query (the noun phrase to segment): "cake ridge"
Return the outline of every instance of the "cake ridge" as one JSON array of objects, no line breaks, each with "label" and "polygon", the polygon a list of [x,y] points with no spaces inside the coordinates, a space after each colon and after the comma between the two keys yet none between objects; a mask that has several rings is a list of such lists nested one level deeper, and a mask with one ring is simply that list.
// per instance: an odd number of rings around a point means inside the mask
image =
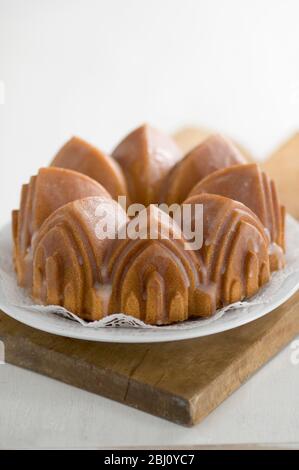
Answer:
[{"label": "cake ridge", "polygon": [[50,163],[50,167],[59,167],[77,171],[96,180],[96,181],[104,186],[114,199],[121,195],[127,195],[127,185],[122,171],[116,160],[81,138],[76,136],[74,136],[64,144]]},{"label": "cake ridge", "polygon": [[[217,305],[220,306],[230,303],[227,294],[223,291],[227,289],[227,284],[233,282],[235,277],[238,279],[243,278],[242,290],[239,294],[239,301],[243,296],[243,292],[245,292],[244,271],[240,260],[247,256],[248,249],[248,244],[245,245],[239,255],[237,275],[225,281],[233,257],[232,253],[236,250],[236,234],[245,230],[242,240],[247,236],[248,242],[252,241],[253,236],[258,237],[257,242],[257,251],[261,253],[263,261],[269,261],[268,252],[268,241],[261,223],[256,215],[248,208],[241,203],[225,197],[213,194],[205,193],[192,196],[185,201],[191,204],[200,203],[204,204],[204,215],[206,211],[204,222],[204,238],[208,239],[216,233],[216,237],[211,239],[209,244],[203,244],[198,254],[207,268],[208,276],[208,281],[212,281],[218,286],[217,299]],[[207,218],[212,215],[215,217],[214,224],[218,223],[218,231],[216,232],[215,227],[207,222]],[[222,216],[225,211],[225,217]]]},{"label": "cake ridge", "polygon": [[203,193],[212,193],[217,194],[234,199],[241,202],[251,209],[259,218],[269,233],[271,243],[276,245],[282,249],[278,249],[271,254],[271,270],[274,271],[284,265],[284,229],[282,221],[284,217],[284,209],[279,204],[276,189],[274,183],[259,167],[256,163],[249,163],[251,164],[237,165],[219,170],[209,175],[197,184],[191,191],[189,197]]},{"label": "cake ridge", "polygon": [[[164,179],[171,168],[181,157],[181,153],[174,140],[167,135],[147,124],[144,124],[131,132],[119,143],[112,153],[113,158],[118,162],[122,169],[128,184],[130,200],[134,202],[139,202],[146,206],[150,204],[159,202],[159,195]],[[165,156],[161,160],[161,153]]]},{"label": "cake ridge", "polygon": [[230,142],[220,134],[212,134],[189,152],[171,169],[167,177],[165,187],[160,196],[160,198],[170,204],[174,201],[180,203],[186,198],[194,185],[213,172],[219,169],[238,164],[246,163],[245,159],[237,148]]},{"label": "cake ridge", "polygon": [[31,259],[27,264],[26,257],[31,258],[31,244],[32,240],[42,224],[53,211],[67,203],[75,199],[79,199],[87,195],[101,195],[108,199],[112,196],[98,183],[94,180],[86,176],[74,171],[57,168],[41,168],[36,176],[30,177],[30,183],[22,186],[20,209],[17,215],[14,216],[18,218],[17,229],[18,233],[13,237],[14,243],[14,252],[15,266],[19,284],[25,288],[31,281]]},{"label": "cake ridge", "polygon": [[[93,212],[95,205],[103,201],[103,197],[86,197],[88,198],[73,201],[59,208],[49,216],[42,226],[37,237],[34,242],[33,269],[33,296],[47,302],[45,295],[41,294],[41,286],[43,282],[40,273],[47,260],[55,256],[59,259],[61,270],[61,304],[66,308],[72,304],[72,311],[86,319],[100,319],[109,312],[104,309],[105,299],[100,298],[100,291],[107,281],[103,276],[102,265],[104,261],[104,253],[107,247],[112,241],[108,239],[99,240],[96,236],[90,237],[91,231],[95,232],[96,218],[90,219],[86,210],[88,205]],[[112,199],[107,199],[106,204],[117,205]],[[70,281],[68,277],[69,271],[74,273]],[[85,211],[82,212],[82,205],[85,205]],[[72,298],[73,288],[75,293]]]}]

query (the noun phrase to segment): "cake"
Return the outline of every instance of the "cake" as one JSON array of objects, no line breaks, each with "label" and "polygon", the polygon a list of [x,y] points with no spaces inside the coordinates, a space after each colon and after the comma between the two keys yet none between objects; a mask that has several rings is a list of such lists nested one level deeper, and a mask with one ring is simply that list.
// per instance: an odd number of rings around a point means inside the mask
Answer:
[{"label": "cake", "polygon": [[246,163],[245,159],[237,148],[229,141],[222,136],[216,134],[209,137],[192,150],[172,168],[167,177],[160,199],[168,204],[177,203],[182,203],[195,184],[216,170],[238,164]]},{"label": "cake", "polygon": [[50,164],[53,167],[57,167],[74,170],[84,174],[94,179],[104,186],[111,195],[113,199],[117,199],[118,196],[127,195],[127,189],[124,176],[117,162],[112,158],[99,150],[82,139],[77,137],[73,137],[61,148]]},{"label": "cake", "polygon": [[114,150],[112,155],[122,168],[127,182],[130,200],[135,203],[139,203],[148,206],[149,204],[159,202],[159,196],[163,186],[165,177],[176,162],[177,163],[181,158],[181,153],[178,147],[172,138],[156,129],[148,125],[143,125],[135,130],[122,140]]},{"label": "cake", "polygon": [[[108,271],[112,286],[111,311],[122,311],[151,324],[166,324],[184,320],[190,317],[208,317],[215,313],[216,308],[250,296],[257,292],[259,288],[269,280],[270,271],[268,250],[269,242],[262,224],[252,211],[240,203],[224,197],[206,194],[193,197],[186,202],[193,204],[203,204],[204,221],[203,222],[205,244],[197,251],[186,250],[184,246],[185,241],[183,233],[175,237],[173,232],[179,228],[173,228],[173,222],[167,214],[160,214],[163,221],[159,225],[159,239],[115,240],[108,257]],[[149,231],[154,218],[158,219],[160,209],[152,205],[147,210],[150,214],[148,229]],[[163,224],[170,226],[168,238],[163,238]]]},{"label": "cake", "polygon": [[32,263],[32,240],[37,234],[44,221],[58,208],[74,200],[83,198],[87,196],[104,196],[107,198],[111,198],[108,192],[98,183],[94,180],[84,175],[74,171],[55,168],[41,168],[37,175],[31,177],[30,182],[22,186],[20,209],[12,213],[13,229],[14,251],[14,259],[18,282],[21,286],[30,287],[31,283]]},{"label": "cake", "polygon": [[252,164],[236,165],[213,172],[197,184],[190,192],[190,196],[205,193],[212,193],[224,196],[235,200],[241,202],[251,209],[259,218],[263,224],[270,241],[270,252],[271,250],[270,262],[272,271],[282,268],[284,264],[284,250],[285,246],[284,235],[284,208],[279,203],[276,188],[274,182],[261,170],[257,164],[253,163]]},{"label": "cake", "polygon": [[203,204],[203,244],[196,254],[204,267],[206,279],[205,283],[207,287],[215,286],[215,302],[217,307],[233,303],[253,295],[270,279],[269,240],[260,219],[244,204],[229,198],[213,194],[198,194],[187,199],[183,204]]},{"label": "cake", "polygon": [[[99,219],[94,215],[99,207],[104,208],[113,215],[120,214],[122,223],[126,223],[127,217],[125,213],[112,198],[95,196],[75,200],[64,205],[52,213],[43,224],[33,241],[32,248],[33,256],[32,295],[35,300],[46,304],[54,304],[61,305],[87,320],[95,320],[101,318],[109,313],[108,306],[111,288],[105,272],[104,258],[109,246],[112,242],[108,237],[102,240],[97,237],[96,225]],[[116,230],[116,220],[111,229]]]},{"label": "cake", "polygon": [[172,135],[175,141],[185,156],[188,153],[206,139],[213,133],[210,129],[199,127],[184,127],[179,129]]},{"label": "cake", "polygon": [[[48,168],[43,168],[22,188],[20,209],[13,212],[12,219],[14,248],[14,262],[19,285],[26,288],[35,302],[47,305],[60,305],[87,321],[94,321],[115,313],[123,312],[152,325],[161,325],[213,315],[216,309],[250,297],[269,281],[272,272],[284,266],[284,210],[278,200],[274,184],[256,164],[248,164],[238,149],[224,137],[214,134],[193,149],[183,159],[175,142],[168,136],[145,124],[129,134],[109,156],[78,138],[71,139],[58,153]],[[189,232],[186,232],[183,218],[177,218],[177,210],[188,209],[191,234],[202,242],[195,244]],[[119,203],[119,196],[127,196],[134,209],[126,212]],[[168,214],[165,210],[165,203],[174,209]]]},{"label": "cake", "polygon": [[[215,133],[214,131],[205,127],[195,127],[185,126],[187,127],[180,128],[173,134],[173,138],[185,156],[192,150],[202,142]],[[233,140],[234,145],[236,146],[248,162],[253,162],[254,160],[249,150],[240,143]]]}]

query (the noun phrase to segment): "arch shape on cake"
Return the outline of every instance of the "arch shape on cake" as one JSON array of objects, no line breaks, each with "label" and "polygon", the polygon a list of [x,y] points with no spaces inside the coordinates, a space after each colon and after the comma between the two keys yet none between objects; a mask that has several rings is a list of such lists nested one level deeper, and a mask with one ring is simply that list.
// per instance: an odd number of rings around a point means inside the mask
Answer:
[{"label": "arch shape on cake", "polygon": [[193,186],[211,173],[220,169],[234,165],[246,163],[245,159],[237,148],[228,140],[219,134],[214,134],[205,140],[192,150],[180,161],[175,165],[169,173],[166,179],[161,192],[160,199],[168,204],[177,203],[181,203],[188,195]]},{"label": "arch shape on cake", "polygon": [[183,203],[192,205],[197,204],[203,204],[203,245],[196,253],[200,260],[201,265],[205,266],[208,285],[215,285],[217,292],[217,307],[219,307],[242,300],[255,294],[270,278],[269,253],[268,255],[269,241],[262,224],[258,217],[247,207],[241,203],[222,196],[203,193],[189,198]]},{"label": "arch shape on cake", "polygon": [[128,187],[130,200],[135,203],[139,203],[145,206],[159,201],[159,196],[164,179],[166,175],[173,166],[181,157],[181,153],[175,142],[171,137],[146,124],[132,131],[127,137],[125,137],[122,141],[115,149],[112,154],[121,167],[125,175]]},{"label": "arch shape on cake", "polygon": [[[150,324],[167,324],[184,320],[189,317],[213,315],[216,307],[213,289],[205,289],[205,272],[198,259],[193,252],[184,249],[186,241],[178,227],[174,225],[170,217],[155,206],[148,206],[147,211],[147,233],[149,234],[153,223],[158,228],[156,239],[145,238],[117,240],[108,254],[108,271],[112,286],[112,293],[110,307],[110,312],[122,312],[140,319]],[[169,236],[164,236],[167,230]]]},{"label": "arch shape on cake", "polygon": [[[62,306],[86,320],[97,320],[108,314],[108,307],[110,298],[111,288],[105,264],[105,254],[117,233],[127,221],[127,217],[124,211],[114,200],[101,197],[88,197],[68,203],[51,214],[43,224],[33,242],[33,260],[32,297],[42,304],[53,304]],[[97,226],[101,221],[103,212],[108,211],[111,223],[105,237],[100,237]]]},{"label": "arch shape on cake", "polygon": [[125,179],[121,169],[117,162],[111,157],[82,139],[78,137],[72,137],[59,151],[50,164],[51,167],[57,167],[69,169],[82,173],[94,179],[102,185],[111,195],[113,199],[117,199],[118,196],[127,195],[127,189]]},{"label": "arch shape on cake", "polygon": [[280,269],[284,266],[284,251],[285,247],[284,232],[285,208],[280,205],[275,184],[260,168],[257,164],[253,163],[252,164],[240,165],[222,169],[209,175],[195,186],[190,193],[190,196],[205,193],[211,193],[221,195],[235,200],[241,202],[252,210],[260,219],[267,231],[271,243],[269,247],[270,251],[270,262],[272,271]]},{"label": "arch shape on cake", "polygon": [[94,180],[84,175],[74,171],[57,168],[41,168],[36,176],[32,176],[28,184],[23,185],[21,194],[20,209],[12,212],[14,249],[14,260],[19,284],[24,287],[31,283],[32,265],[32,261],[31,240],[37,233],[45,219],[58,208],[71,201],[90,196],[101,196],[111,200],[110,194],[98,183]]}]

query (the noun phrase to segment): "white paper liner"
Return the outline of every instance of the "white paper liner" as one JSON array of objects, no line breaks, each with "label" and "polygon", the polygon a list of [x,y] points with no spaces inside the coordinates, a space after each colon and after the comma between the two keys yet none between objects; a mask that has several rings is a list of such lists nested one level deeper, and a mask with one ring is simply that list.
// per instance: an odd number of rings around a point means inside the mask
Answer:
[{"label": "white paper liner", "polygon": [[[36,304],[32,304],[32,300],[25,290],[19,287],[17,283],[12,260],[12,244],[11,229],[10,225],[6,225],[0,232],[0,276],[1,284],[0,307],[7,307],[12,306],[36,312],[43,315],[51,315],[55,314],[79,323],[84,327],[96,329],[105,327],[142,328],[163,330],[167,329],[171,330],[178,329],[190,329],[209,324],[218,320],[229,310],[231,314],[239,315],[245,309],[254,305],[265,305],[271,303],[275,294],[277,294],[284,284],[288,284],[288,279],[296,273],[299,273],[299,223],[287,214],[286,227],[286,268],[273,274],[269,283],[260,290],[258,294],[248,300],[235,303],[218,310],[215,315],[207,319],[202,319],[190,320],[171,325],[159,326],[155,326],[147,325],[142,321],[122,313],[110,315],[100,320],[92,322],[87,322],[60,306],[51,305],[47,306],[43,306]],[[292,284],[292,293],[299,289],[299,281]]]}]

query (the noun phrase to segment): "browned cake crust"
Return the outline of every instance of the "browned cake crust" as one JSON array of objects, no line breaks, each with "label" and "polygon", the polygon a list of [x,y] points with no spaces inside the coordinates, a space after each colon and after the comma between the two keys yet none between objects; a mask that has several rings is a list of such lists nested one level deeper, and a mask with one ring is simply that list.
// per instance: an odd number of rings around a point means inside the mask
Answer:
[{"label": "browned cake crust", "polygon": [[176,162],[181,159],[181,152],[173,139],[167,135],[148,125],[143,125],[132,132],[116,147],[112,154],[115,159],[122,168],[128,185],[130,200],[136,203],[140,203],[146,206],[152,203],[157,203],[161,192],[164,178]]},{"label": "browned cake crust", "polygon": [[42,224],[55,210],[71,201],[89,196],[103,196],[111,198],[108,192],[98,183],[94,180],[74,171],[57,168],[41,168],[36,176],[32,176],[28,184],[23,185],[21,195],[20,209],[13,212],[13,228],[14,250],[14,258],[18,281],[21,286],[30,286],[32,274],[32,250],[31,248],[32,238],[36,236]]},{"label": "browned cake crust", "polygon": [[113,199],[117,199],[118,196],[127,195],[127,189],[125,179],[119,166],[115,160],[98,149],[78,137],[73,137],[62,147],[52,161],[50,166],[70,169],[84,174],[94,179],[104,186],[111,195]]},{"label": "browned cake crust", "polygon": [[271,251],[270,261],[272,271],[280,269],[284,264],[284,250],[285,246],[284,233],[284,207],[279,204],[278,197],[275,185],[261,169],[256,163],[238,165],[222,169],[214,172],[198,183],[190,192],[190,196],[205,193],[212,193],[224,196],[235,200],[241,202],[251,209],[259,218],[266,229],[271,245],[270,247]]},{"label": "browned cake crust", "polygon": [[[218,308],[254,295],[270,278],[271,271],[281,269],[284,264],[284,209],[279,203],[275,185],[256,164],[245,164],[245,159],[231,143],[219,135],[211,136],[181,160],[178,148],[171,138],[148,126],[142,126],[127,136],[109,157],[78,138],[71,139],[56,156],[50,168],[43,168],[22,188],[20,208],[12,213],[12,225],[14,244],[14,260],[19,285],[26,287],[37,303],[62,305],[86,320],[96,320],[110,314],[122,312],[140,319],[150,324],[167,324],[197,317],[212,316]],[[159,201],[190,205],[192,226],[196,226],[198,214],[193,208],[200,203],[203,209],[203,245],[190,250],[189,241],[184,238],[183,227],[176,224],[172,218],[153,204]],[[137,217],[130,219],[113,198],[129,194],[130,202],[144,204],[147,224]],[[104,208],[110,217],[109,234],[101,239],[97,234],[97,208]],[[134,222],[147,236],[134,239],[116,236],[119,230],[115,218],[115,213],[125,233]],[[154,226],[156,231],[154,239],[148,236]]]},{"label": "browned cake crust", "polygon": [[235,145],[220,135],[216,134],[210,136],[187,154],[182,160],[177,163],[169,173],[166,180],[165,186],[162,190],[160,198],[168,204],[177,203],[182,203],[187,196],[194,185],[213,172],[222,168],[229,167],[236,164],[246,163],[245,159]]}]

